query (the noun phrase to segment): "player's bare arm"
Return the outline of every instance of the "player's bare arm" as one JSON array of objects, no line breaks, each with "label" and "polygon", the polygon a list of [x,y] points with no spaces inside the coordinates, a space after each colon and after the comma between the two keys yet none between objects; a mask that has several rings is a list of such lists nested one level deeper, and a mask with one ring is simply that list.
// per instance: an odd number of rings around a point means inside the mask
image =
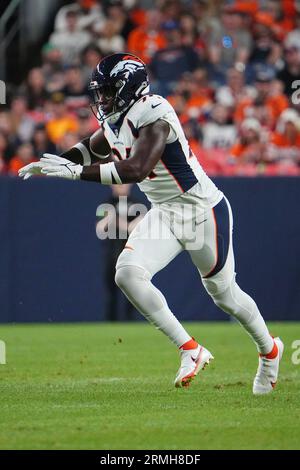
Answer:
[{"label": "player's bare arm", "polygon": [[169,124],[163,120],[159,120],[154,123],[140,129],[138,138],[135,142],[131,150],[129,158],[125,160],[117,162],[112,162],[99,167],[95,166],[84,166],[81,175],[81,180],[101,182],[103,184],[140,183],[150,174],[162,155],[165,147],[167,138],[169,131]]}]

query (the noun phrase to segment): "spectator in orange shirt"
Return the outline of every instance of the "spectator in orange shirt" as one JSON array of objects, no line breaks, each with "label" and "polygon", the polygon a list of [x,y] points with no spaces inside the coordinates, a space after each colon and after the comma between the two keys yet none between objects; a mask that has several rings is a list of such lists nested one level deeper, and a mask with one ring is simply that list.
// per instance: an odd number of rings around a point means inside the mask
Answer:
[{"label": "spectator in orange shirt", "polygon": [[176,91],[173,94],[168,96],[167,99],[174,109],[179,118],[179,119],[181,123],[182,124],[188,121],[189,117],[186,111],[187,111],[187,100],[186,95],[180,92],[180,91]]},{"label": "spectator in orange shirt", "polygon": [[253,117],[259,120],[262,125],[270,129],[273,129],[276,121],[283,110],[287,108],[289,103],[287,97],[282,92],[282,88],[281,83],[275,80],[275,72],[271,67],[265,66],[261,66],[257,68],[255,83],[256,93],[256,97],[248,97],[243,100],[241,100],[237,107],[234,116],[235,123],[241,123],[246,118]]},{"label": "spectator in orange shirt", "polygon": [[265,5],[266,12],[272,16],[273,20],[273,27],[279,40],[281,41],[285,38],[286,34],[294,29],[294,19],[296,11],[296,1],[290,0],[286,1],[286,0],[277,1],[275,0],[269,0]]},{"label": "spectator in orange shirt", "polygon": [[142,59],[145,63],[149,63],[152,58],[154,54],[157,50],[165,47],[166,43],[164,36],[160,30],[160,26],[162,21],[162,17],[161,13],[157,10],[149,10],[146,15],[146,21],[145,25],[138,27],[131,31],[128,38],[128,50]]},{"label": "spectator in orange shirt", "polygon": [[268,149],[268,157],[270,161],[279,161],[287,163],[291,163],[300,165],[300,116],[296,110],[290,108],[287,109],[281,114],[277,124],[276,130],[271,137],[271,144]]},{"label": "spectator in orange shirt", "polygon": [[37,160],[34,154],[33,144],[29,143],[23,143],[25,144],[21,144],[17,149],[17,152],[15,156],[10,160],[8,168],[9,173],[15,176],[19,175],[18,174],[19,169],[28,164]]},{"label": "spectator in orange shirt", "polygon": [[178,82],[174,93],[167,98],[174,108],[179,116],[181,122],[191,119],[203,120],[202,118],[204,114],[209,112],[212,106],[212,92],[207,82],[207,74],[205,70],[201,68],[197,68],[193,73],[186,72]]},{"label": "spectator in orange shirt", "polygon": [[47,132],[49,137],[51,141],[57,144],[66,132],[77,132],[78,128],[78,122],[76,118],[71,114],[67,110],[65,102],[65,97],[62,93],[58,92],[53,94],[51,99],[52,109],[52,117],[48,122],[46,126]]},{"label": "spectator in orange shirt", "polygon": [[190,82],[189,87],[189,98],[187,103],[187,107],[189,115],[194,118],[199,117],[201,114],[209,112],[212,106],[213,98],[213,89],[209,86],[208,81],[207,71],[203,68],[199,67],[192,73]]},{"label": "spectator in orange shirt", "polygon": [[263,131],[262,127],[260,123],[257,119],[253,118],[246,118],[242,123],[240,127],[239,134],[239,139],[237,143],[231,148],[230,153],[234,160],[237,164],[244,163],[256,163],[264,161],[265,155],[266,144],[263,138]]}]

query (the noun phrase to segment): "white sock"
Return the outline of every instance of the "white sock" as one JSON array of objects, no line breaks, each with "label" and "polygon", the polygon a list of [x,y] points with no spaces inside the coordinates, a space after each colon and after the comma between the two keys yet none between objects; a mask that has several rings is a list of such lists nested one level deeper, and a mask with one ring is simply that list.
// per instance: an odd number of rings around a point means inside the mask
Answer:
[{"label": "white sock", "polygon": [[191,339],[191,337],[170,310],[163,295],[150,281],[150,275],[144,268],[130,265],[118,267],[116,275],[116,282],[117,284],[129,300],[140,312],[148,321],[155,325],[155,327],[163,332],[174,343],[179,347]]},{"label": "white sock", "polygon": [[272,351],[274,341],[258,308],[254,300],[239,287],[234,279],[232,283],[223,293],[213,296],[215,303],[226,312],[235,317],[248,333],[256,344],[258,351],[262,354],[267,354]]}]

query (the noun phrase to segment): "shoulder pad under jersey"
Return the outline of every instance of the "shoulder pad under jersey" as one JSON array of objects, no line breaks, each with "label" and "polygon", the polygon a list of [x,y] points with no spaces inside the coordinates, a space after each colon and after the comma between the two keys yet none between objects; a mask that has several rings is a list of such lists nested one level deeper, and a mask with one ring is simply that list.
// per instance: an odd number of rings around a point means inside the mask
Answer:
[{"label": "shoulder pad under jersey", "polygon": [[130,109],[127,114],[127,117],[132,123],[136,129],[146,126],[153,123],[168,114],[174,112],[172,107],[165,98],[158,95],[146,95],[138,100]]}]

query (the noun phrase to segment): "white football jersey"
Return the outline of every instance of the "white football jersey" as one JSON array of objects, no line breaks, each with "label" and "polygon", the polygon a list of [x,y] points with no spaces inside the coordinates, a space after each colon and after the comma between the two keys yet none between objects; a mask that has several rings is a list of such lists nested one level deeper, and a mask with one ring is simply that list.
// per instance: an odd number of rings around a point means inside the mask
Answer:
[{"label": "white football jersey", "polygon": [[165,202],[187,192],[197,185],[197,193],[202,201],[204,207],[213,206],[221,200],[222,194],[204,171],[189,146],[178,118],[173,108],[166,99],[158,95],[149,94],[142,97],[114,124],[104,121],[101,125],[116,162],[130,157],[131,148],[139,135],[139,129],[148,125],[160,119],[168,122],[170,129],[165,148],[161,158],[147,178],[137,185],[143,191],[151,203],[160,203]]}]

